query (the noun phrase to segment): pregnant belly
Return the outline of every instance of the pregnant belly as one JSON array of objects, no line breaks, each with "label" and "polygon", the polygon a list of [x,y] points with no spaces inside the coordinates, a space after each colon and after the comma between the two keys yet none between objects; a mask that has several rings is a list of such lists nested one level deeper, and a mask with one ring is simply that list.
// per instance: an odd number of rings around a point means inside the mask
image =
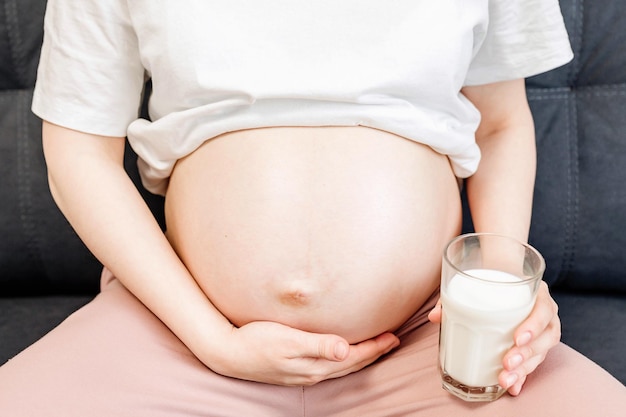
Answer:
[{"label": "pregnant belly", "polygon": [[395,329],[416,311],[438,285],[442,245],[459,231],[460,207],[458,188],[447,158],[424,146],[385,132],[361,127],[326,127],[322,128],[274,128],[249,130],[230,133],[211,140],[177,164],[172,175],[166,199],[167,237],[208,298],[236,326],[259,320],[274,321],[307,331],[339,334],[352,343]]}]

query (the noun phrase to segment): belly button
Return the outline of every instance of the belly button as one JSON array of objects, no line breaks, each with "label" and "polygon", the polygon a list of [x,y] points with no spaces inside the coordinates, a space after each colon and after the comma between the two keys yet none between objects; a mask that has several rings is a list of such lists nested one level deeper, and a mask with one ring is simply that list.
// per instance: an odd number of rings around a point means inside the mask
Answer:
[{"label": "belly button", "polygon": [[302,291],[290,291],[282,293],[279,297],[281,303],[286,305],[293,306],[303,306],[308,305],[310,301],[310,297]]}]

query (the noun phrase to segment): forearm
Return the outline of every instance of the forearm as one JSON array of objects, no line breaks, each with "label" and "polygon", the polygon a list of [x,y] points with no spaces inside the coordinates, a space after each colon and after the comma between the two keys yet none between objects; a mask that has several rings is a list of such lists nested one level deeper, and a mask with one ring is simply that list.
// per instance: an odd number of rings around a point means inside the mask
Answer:
[{"label": "forearm", "polygon": [[[498,87],[505,88],[509,103],[504,103],[506,116],[493,119],[486,114],[476,135],[476,139],[483,155],[477,172],[465,182],[475,231],[500,233],[513,236],[523,241],[527,241],[530,224],[536,167],[536,157],[534,128],[531,114],[527,104],[523,84],[518,84],[512,87]],[[483,114],[490,109],[482,102],[480,97],[472,96],[484,108]]]},{"label": "forearm", "polygon": [[523,241],[527,240],[531,217],[535,169],[534,147],[529,144],[530,140],[521,141],[519,136],[528,136],[528,132],[522,132],[518,129],[513,129],[506,131],[498,132],[482,141],[482,147],[483,157],[479,169],[476,174],[467,180],[467,192],[473,220],[476,231],[501,233],[515,237]]},{"label": "forearm", "polygon": [[206,342],[220,339],[217,335],[231,330],[232,326],[212,305],[197,285],[168,242],[148,208],[123,169],[124,139],[96,137],[45,124],[44,129],[44,149],[48,166],[51,191],[61,210],[94,255],[115,274],[122,283],[155,314],[192,350],[201,346],[206,351]]}]

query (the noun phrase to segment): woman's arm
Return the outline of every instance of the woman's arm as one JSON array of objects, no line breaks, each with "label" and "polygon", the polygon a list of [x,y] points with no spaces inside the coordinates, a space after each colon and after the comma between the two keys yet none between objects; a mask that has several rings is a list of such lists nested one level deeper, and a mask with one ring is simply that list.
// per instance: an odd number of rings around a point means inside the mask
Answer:
[{"label": "woman's arm", "polygon": [[304,385],[359,370],[398,344],[397,338],[389,333],[351,347],[339,336],[311,334],[274,323],[257,322],[237,329],[212,305],[173,250],[148,208],[123,168],[124,138],[91,135],[44,122],[43,131],[43,143],[51,192],[59,207],[90,250],[121,282],[180,338],[198,358],[215,371],[230,376],[262,382],[289,385]]},{"label": "woman's arm", "polygon": [[462,92],[481,112],[481,122],[476,133],[476,141],[481,151],[482,156],[477,172],[466,180],[466,188],[474,225],[476,232],[491,232],[509,235],[523,241],[527,241],[530,224],[536,167],[535,137],[533,120],[527,102],[523,79],[486,85],[464,88]]},{"label": "woman's arm", "polygon": [[[463,94],[481,111],[482,119],[476,134],[476,140],[481,150],[482,158],[477,172],[465,182],[475,230],[479,232],[491,232],[509,235],[527,242],[531,217],[533,193],[536,167],[536,156],[534,126],[526,96],[524,80],[517,80],[463,88]],[[546,283],[542,282],[535,307],[527,320],[520,325],[515,334],[515,346],[504,357],[504,370],[500,375],[500,384],[505,387],[514,395],[518,395],[526,378],[544,359],[547,352],[560,341],[560,323],[557,313],[557,306],[550,296]]]},{"label": "woman's arm", "polygon": [[[192,348],[202,342],[200,336],[212,331],[216,336],[205,340],[214,340],[231,329],[230,323],[213,308],[175,254],[134,185],[123,169],[124,138],[89,135],[44,122],[43,129],[43,145],[48,171],[50,189],[56,203],[87,246],[103,264],[107,266],[120,281]],[[203,317],[202,321],[190,319],[192,317]]]}]

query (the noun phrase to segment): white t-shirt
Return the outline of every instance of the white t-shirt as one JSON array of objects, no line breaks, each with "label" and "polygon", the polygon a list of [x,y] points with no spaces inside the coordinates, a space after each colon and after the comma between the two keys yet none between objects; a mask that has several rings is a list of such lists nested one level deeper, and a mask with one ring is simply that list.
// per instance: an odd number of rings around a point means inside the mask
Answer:
[{"label": "white t-shirt", "polygon": [[[573,57],[557,0],[197,0],[49,0],[46,15],[44,40],[32,111],[50,122],[84,132],[112,136],[127,136],[138,156],[143,183],[153,193],[165,194],[168,178],[176,161],[198,148],[204,141],[230,131],[267,126],[366,126],[384,130],[427,145],[450,158],[456,176],[467,177],[476,170],[481,155],[473,137],[481,115],[460,92],[462,87],[531,76],[564,64]],[[153,90],[149,103],[150,121],[137,117],[146,76],[152,78]]]}]

